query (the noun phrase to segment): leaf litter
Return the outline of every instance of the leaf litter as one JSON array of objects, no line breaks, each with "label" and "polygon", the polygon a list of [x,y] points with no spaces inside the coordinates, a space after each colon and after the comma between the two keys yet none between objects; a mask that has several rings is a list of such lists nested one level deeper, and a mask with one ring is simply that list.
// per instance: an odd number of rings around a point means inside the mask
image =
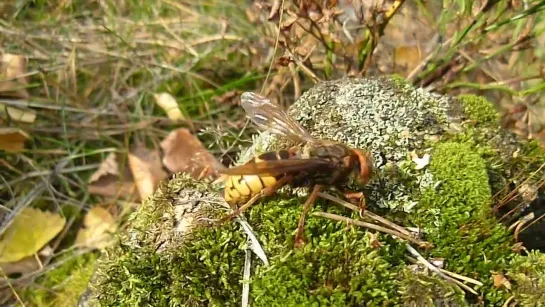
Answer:
[{"label": "leaf litter", "polygon": [[160,181],[168,177],[168,174],[163,169],[159,152],[158,150],[150,149],[141,144],[137,144],[129,154],[128,157],[129,166],[131,170],[141,200],[145,199],[149,196],[154,193],[157,186]]},{"label": "leaf litter", "polygon": [[171,94],[163,92],[164,93],[158,93],[153,95],[158,106],[162,108],[166,112],[167,116],[170,120],[175,121],[186,120],[178,105],[175,99]]},{"label": "leaf litter", "polygon": [[4,150],[12,153],[21,152],[24,148],[26,139],[29,139],[29,135],[22,130],[17,128],[0,128],[0,150]]},{"label": "leaf litter", "polygon": [[117,230],[117,224],[116,220],[109,211],[102,207],[97,205],[90,209],[87,213],[84,219],[83,226],[78,232],[76,238],[75,245],[79,247],[85,247],[99,249],[103,249],[110,245],[115,241],[113,235]]},{"label": "leaf litter", "polygon": [[26,207],[17,215],[1,237],[0,244],[0,263],[14,262],[37,253],[49,242],[61,232],[66,222],[65,217],[54,213],[37,209]]}]

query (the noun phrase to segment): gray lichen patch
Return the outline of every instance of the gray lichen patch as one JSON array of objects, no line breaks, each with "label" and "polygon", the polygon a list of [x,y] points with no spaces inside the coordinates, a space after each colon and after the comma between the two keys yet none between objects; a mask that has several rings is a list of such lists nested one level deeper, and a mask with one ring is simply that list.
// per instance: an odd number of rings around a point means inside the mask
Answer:
[{"label": "gray lichen patch", "polygon": [[[305,127],[314,137],[328,139],[344,143],[355,148],[360,148],[370,152],[376,164],[386,164],[391,168],[397,169],[392,177],[390,172],[384,172],[384,167],[378,168],[376,179],[369,184],[369,198],[375,205],[392,209],[409,209],[414,203],[410,196],[411,192],[406,183],[399,181],[399,172],[413,172],[417,181],[419,176],[424,174],[425,170],[413,171],[409,154],[412,150],[423,151],[431,140],[435,140],[454,124],[458,124],[464,115],[458,101],[429,93],[421,89],[416,89],[407,84],[395,82],[388,78],[375,78],[359,79],[346,78],[338,80],[320,83],[302,95],[289,109],[289,114]],[[280,138],[266,132],[254,140],[254,145],[241,155],[241,161],[246,161],[256,154],[288,145]],[[305,191],[297,191],[300,196]],[[426,174],[428,182],[430,176]]]}]

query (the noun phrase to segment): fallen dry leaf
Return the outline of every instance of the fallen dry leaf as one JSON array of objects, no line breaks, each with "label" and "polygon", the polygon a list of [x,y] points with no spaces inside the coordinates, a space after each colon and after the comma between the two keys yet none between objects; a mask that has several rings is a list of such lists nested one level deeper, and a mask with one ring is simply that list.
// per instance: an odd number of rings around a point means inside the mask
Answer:
[{"label": "fallen dry leaf", "polygon": [[119,174],[118,164],[116,160],[116,154],[113,152],[108,155],[106,159],[102,161],[97,171],[90,176],[89,183],[91,183],[97,181],[100,177],[108,175],[113,175],[115,176]]},{"label": "fallen dry leaf", "polygon": [[108,210],[98,206],[96,206],[89,210],[84,219],[84,227],[79,230],[76,239],[75,244],[76,246],[100,249],[102,249],[108,246],[114,242],[114,237],[113,235],[117,229],[117,225],[115,220]]},{"label": "fallen dry leaf", "polygon": [[168,170],[173,173],[180,172],[188,173],[195,178],[210,177],[217,178],[219,169],[223,167],[210,152],[206,150],[198,139],[187,129],[182,128],[172,131],[160,144],[164,154],[163,163]]},{"label": "fallen dry leaf", "polygon": [[51,240],[61,232],[67,220],[64,217],[57,214],[28,207],[22,210],[15,218],[11,225],[7,228],[0,242],[0,263],[13,262],[21,260],[25,257],[33,255],[41,249]]},{"label": "fallen dry leaf", "polygon": [[0,128],[0,150],[4,150],[8,152],[19,152],[23,150],[25,142],[29,137],[25,132],[19,129],[15,128]]},{"label": "fallen dry leaf", "polygon": [[26,60],[24,56],[5,53],[1,55],[0,62],[0,96],[4,96],[20,98],[28,98],[29,96],[25,88],[27,81],[22,75],[26,72]]},{"label": "fallen dry leaf", "polygon": [[15,121],[27,123],[33,123],[36,119],[36,113],[34,110],[28,109],[22,109],[6,106],[4,104],[0,104],[0,115]]},{"label": "fallen dry leaf", "polygon": [[23,274],[34,272],[40,269],[42,264],[37,260],[35,256],[28,256],[18,261],[6,263],[0,263],[0,267],[4,273],[7,275],[16,273]]},{"label": "fallen dry leaf", "polygon": [[92,194],[108,197],[119,198],[130,200],[139,200],[139,195],[135,183],[134,183],[131,171],[127,165],[120,170],[119,165],[119,159],[117,154],[111,153],[101,164],[96,172],[92,174],[89,180],[88,191]]},{"label": "fallen dry leaf", "polygon": [[159,93],[153,95],[157,104],[166,112],[169,119],[175,121],[184,120],[185,118],[182,113],[175,99],[171,94],[167,93]]},{"label": "fallen dry leaf", "polygon": [[504,287],[510,290],[511,290],[511,283],[507,280],[503,274],[499,273],[493,273],[492,275],[494,287],[498,288],[503,286]]},{"label": "fallen dry leaf", "polygon": [[160,181],[166,178],[169,175],[163,170],[160,157],[158,150],[150,150],[141,145],[137,145],[133,151],[128,156],[129,162],[129,166],[132,172],[133,177],[141,199],[142,201],[150,195],[154,193],[157,186]]},{"label": "fallen dry leaf", "polygon": [[418,157],[417,153],[413,151],[410,153],[411,159],[416,165],[415,169],[418,170],[422,169],[427,166],[430,162],[430,155],[426,153],[422,158]]}]

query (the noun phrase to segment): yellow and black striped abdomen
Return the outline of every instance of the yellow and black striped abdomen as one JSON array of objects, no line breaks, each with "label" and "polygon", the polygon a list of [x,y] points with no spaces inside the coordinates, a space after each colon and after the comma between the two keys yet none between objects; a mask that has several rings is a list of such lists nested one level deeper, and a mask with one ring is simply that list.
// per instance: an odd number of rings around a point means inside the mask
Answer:
[{"label": "yellow and black striped abdomen", "polygon": [[247,200],[260,192],[267,187],[273,186],[276,181],[276,178],[271,176],[249,175],[234,175],[229,177],[225,184],[225,193],[224,197],[226,201],[230,204],[234,204],[247,201]]},{"label": "yellow and black striped abdomen", "polygon": [[[224,199],[230,204],[236,204],[244,202],[255,195],[261,192],[262,190],[275,184],[277,180],[274,176],[254,175],[232,175],[225,181]],[[278,151],[273,151],[264,153],[252,159],[247,163],[257,163],[264,161],[288,159],[292,156],[288,150],[280,150]]]}]

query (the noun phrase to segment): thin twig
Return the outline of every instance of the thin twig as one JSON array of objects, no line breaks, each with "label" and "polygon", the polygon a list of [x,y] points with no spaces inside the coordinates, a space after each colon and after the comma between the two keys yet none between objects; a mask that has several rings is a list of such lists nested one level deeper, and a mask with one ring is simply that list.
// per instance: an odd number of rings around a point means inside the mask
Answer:
[{"label": "thin twig", "polygon": [[[411,236],[411,233],[403,227],[396,224],[382,217],[367,210],[363,210],[362,214],[370,218],[402,233],[407,236]],[[318,196],[332,201],[337,203],[343,206],[356,212],[360,212],[360,208],[350,203],[332,195],[326,193],[320,192]]]},{"label": "thin twig", "polygon": [[[245,251],[245,257],[244,270],[243,279],[242,300],[242,307],[247,307],[249,302],[250,281],[251,273],[251,259],[252,251],[250,246],[248,246],[248,247]],[[247,243],[248,244],[252,244],[250,239],[248,236]]]},{"label": "thin twig", "polygon": [[261,92],[262,94],[264,90],[269,77],[270,76],[275,59],[274,58],[276,54],[278,48],[279,40],[281,29],[281,25],[284,9],[284,0],[282,0],[280,10],[280,14],[278,24],[278,32],[275,41],[274,50],[273,48],[273,53],[266,77],[264,81],[262,87]]},{"label": "thin twig", "polygon": [[406,247],[410,254],[411,253],[419,261],[425,266],[432,271],[436,273],[441,277],[446,280],[450,281],[458,285],[473,294],[478,295],[478,294],[475,290],[459,281],[446,275],[438,268],[425,259],[420,253],[407,243]]},{"label": "thin twig", "polygon": [[338,221],[344,222],[348,224],[352,224],[363,227],[383,232],[416,244],[420,246],[429,246],[429,243],[414,238],[406,235],[400,232],[370,223],[360,221],[356,220],[346,217],[334,214],[323,212],[313,212],[312,215],[327,218]]},{"label": "thin twig", "polygon": [[479,281],[462,275],[452,272],[439,268],[440,271],[445,274],[458,279],[463,280],[467,282],[472,283],[479,286],[483,286],[483,283]]}]

